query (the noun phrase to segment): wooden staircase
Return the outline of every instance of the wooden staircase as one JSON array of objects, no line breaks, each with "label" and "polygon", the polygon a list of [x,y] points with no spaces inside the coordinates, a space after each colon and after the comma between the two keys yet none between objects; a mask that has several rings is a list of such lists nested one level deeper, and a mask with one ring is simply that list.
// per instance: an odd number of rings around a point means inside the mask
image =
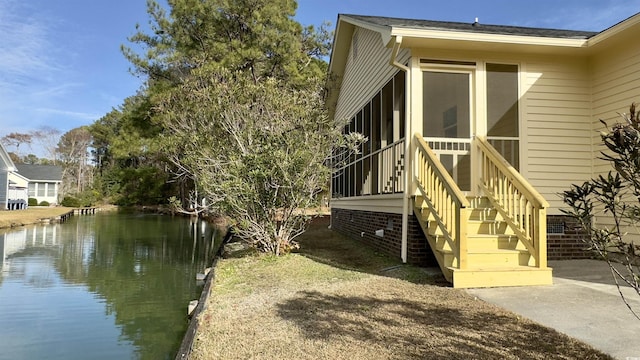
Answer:
[{"label": "wooden staircase", "polygon": [[447,235],[443,233],[437,223],[437,216],[430,211],[428,206],[422,197],[415,197],[415,214],[432,249],[445,278],[457,288],[513,286],[550,285],[552,280],[552,268],[536,268],[534,258],[526,247],[518,238],[491,203],[487,197],[467,197],[470,207],[468,211],[466,259],[467,265],[461,268],[455,250],[451,245]]},{"label": "wooden staircase", "polygon": [[479,138],[474,139],[473,148],[479,159],[480,179],[477,191],[487,196],[468,197],[464,195],[420,134],[415,134],[414,138],[417,144],[416,158],[414,212],[445,277],[456,288],[543,285],[552,285],[552,269],[547,267],[546,252],[546,210],[548,203],[496,150],[484,140]]}]

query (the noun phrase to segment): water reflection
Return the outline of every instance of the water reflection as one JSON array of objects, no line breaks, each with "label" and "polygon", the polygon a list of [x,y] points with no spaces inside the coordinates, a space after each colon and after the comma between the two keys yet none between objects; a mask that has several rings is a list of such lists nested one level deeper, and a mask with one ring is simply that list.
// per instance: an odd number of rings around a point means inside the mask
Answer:
[{"label": "water reflection", "polygon": [[44,226],[33,226],[29,228],[22,228],[18,230],[14,230],[10,232],[0,233],[0,265],[3,272],[7,271],[10,265],[11,257],[15,256],[26,250],[28,245],[31,248],[44,248],[56,245],[57,237],[56,231],[58,226],[52,226],[46,225]]},{"label": "water reflection", "polygon": [[[174,219],[153,215],[99,214],[101,215],[75,217],[68,223],[33,226],[16,231],[0,233],[0,250],[2,270],[0,274],[0,353],[0,359],[41,358],[53,359],[87,358],[87,350],[92,354],[89,358],[106,358],[170,359],[175,354],[187,325],[186,306],[189,300],[197,298],[200,290],[195,281],[196,274],[211,262],[221,237],[218,231],[204,223],[181,218]],[[15,343],[15,334],[24,334],[21,341]],[[52,328],[60,336],[52,336]]]}]

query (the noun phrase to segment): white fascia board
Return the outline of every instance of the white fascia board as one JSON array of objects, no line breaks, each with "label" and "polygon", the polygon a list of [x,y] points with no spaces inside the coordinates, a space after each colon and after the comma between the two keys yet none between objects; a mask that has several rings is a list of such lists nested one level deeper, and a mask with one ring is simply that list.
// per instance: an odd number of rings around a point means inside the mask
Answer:
[{"label": "white fascia board", "polygon": [[7,167],[7,170],[13,172],[17,171],[17,169],[10,157],[4,146],[0,143],[0,156]]},{"label": "white fascia board", "polygon": [[640,24],[640,12],[631,17],[601,32],[594,36],[588,40],[588,46],[592,46],[596,45],[625,31],[639,24]]},{"label": "white fascia board", "polygon": [[468,41],[494,43],[530,45],[581,48],[587,46],[587,39],[575,39],[559,38],[498,34],[479,34],[466,32],[437,30],[429,30],[406,28],[393,28],[391,32],[391,36],[402,36],[406,38],[417,38],[434,39],[458,41]]},{"label": "white fascia board", "polygon": [[10,171],[10,176],[15,176],[23,180],[28,182],[30,180],[24,176],[20,174],[17,171],[13,170],[15,171]]},{"label": "white fascia board", "polygon": [[383,43],[388,45],[391,40],[392,36],[391,34],[392,30],[392,27],[381,25],[376,25],[369,22],[363,21],[347,16],[343,15],[340,19],[356,26],[380,33]]}]

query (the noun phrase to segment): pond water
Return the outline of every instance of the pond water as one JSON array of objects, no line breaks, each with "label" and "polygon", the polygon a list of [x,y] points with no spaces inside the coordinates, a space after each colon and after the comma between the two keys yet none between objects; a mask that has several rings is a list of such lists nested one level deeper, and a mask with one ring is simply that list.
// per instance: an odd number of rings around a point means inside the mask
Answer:
[{"label": "pond water", "polygon": [[34,225],[0,233],[0,359],[174,359],[188,324],[187,311],[188,301],[199,298],[202,285],[195,282],[196,275],[210,264],[221,241],[221,232],[206,223],[183,218],[144,214],[101,213],[73,217],[65,224]]}]

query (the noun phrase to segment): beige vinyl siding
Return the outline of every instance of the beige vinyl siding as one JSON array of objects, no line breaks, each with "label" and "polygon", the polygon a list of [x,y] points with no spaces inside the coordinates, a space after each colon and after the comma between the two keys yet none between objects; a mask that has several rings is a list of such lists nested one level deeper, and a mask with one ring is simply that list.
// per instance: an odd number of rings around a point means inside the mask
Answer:
[{"label": "beige vinyl siding", "polygon": [[[593,120],[594,132],[592,136],[594,147],[594,158],[598,156],[604,148],[601,144],[601,139],[598,132],[605,129],[598,119],[606,121],[610,125],[622,120],[617,113],[628,113],[630,103],[640,101],[640,53],[640,47],[636,44],[626,44],[620,47],[608,49],[593,58],[591,66],[593,79]],[[611,168],[606,161],[596,160],[594,164],[594,174],[607,173]]]},{"label": "beige vinyl siding", "polygon": [[537,61],[525,62],[524,68],[523,121],[524,132],[522,136],[525,151],[523,160],[526,164],[526,177],[531,183],[550,203],[549,214],[559,214],[563,203],[559,194],[575,183],[581,183],[591,178],[592,156],[591,137],[592,133],[590,89],[587,62],[577,58],[557,59],[547,62]]},{"label": "beige vinyl siding", "polygon": [[[379,33],[361,28],[356,28],[352,38],[352,42],[343,78],[336,110],[335,117],[339,119],[347,119],[351,117],[375,95],[392,77],[399,69],[389,64],[391,56],[391,49],[385,46]],[[409,57],[409,51],[405,49],[400,52],[397,60],[401,63],[405,63]]]},{"label": "beige vinyl siding", "polygon": [[[598,119],[603,120],[611,125],[622,120],[617,113],[628,113],[631,102],[640,102],[640,48],[636,43],[631,44],[627,43],[621,46],[607,49],[594,56],[591,62],[593,102],[593,120],[594,131],[592,135],[594,164],[594,176],[608,173],[612,168],[608,162],[597,159],[605,148],[601,143],[600,132],[605,129]],[[614,225],[613,218],[602,211],[602,207],[597,208],[596,220],[598,226],[609,227]],[[638,229],[631,227],[624,230],[628,233],[623,238],[627,241],[640,242],[640,235]],[[635,202],[634,198],[630,196],[628,201]]]}]

